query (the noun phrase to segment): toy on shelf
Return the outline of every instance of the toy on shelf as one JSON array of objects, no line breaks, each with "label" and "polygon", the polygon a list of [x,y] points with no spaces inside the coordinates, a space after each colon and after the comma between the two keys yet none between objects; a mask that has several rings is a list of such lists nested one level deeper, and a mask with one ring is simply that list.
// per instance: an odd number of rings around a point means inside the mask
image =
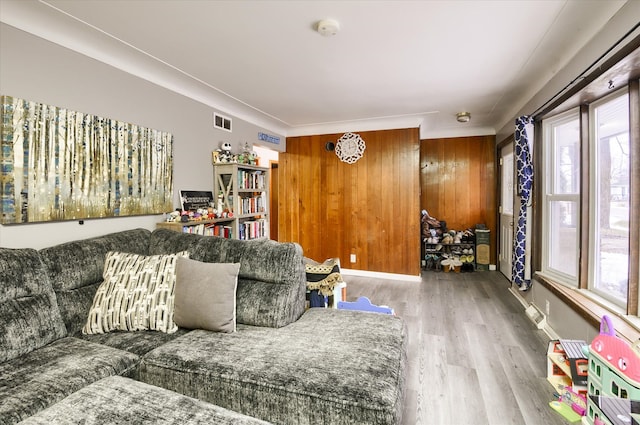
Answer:
[{"label": "toy on shelf", "polygon": [[234,162],[234,156],[231,151],[231,143],[227,142],[221,142],[220,146],[217,150],[212,152],[212,163],[230,163]]}]

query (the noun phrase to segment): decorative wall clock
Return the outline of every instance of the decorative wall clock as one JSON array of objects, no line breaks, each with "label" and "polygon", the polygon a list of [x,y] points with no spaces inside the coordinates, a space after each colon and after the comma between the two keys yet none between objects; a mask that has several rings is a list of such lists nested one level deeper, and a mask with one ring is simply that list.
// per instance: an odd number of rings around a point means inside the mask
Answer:
[{"label": "decorative wall clock", "polygon": [[335,148],[335,152],[341,161],[351,164],[354,163],[362,157],[366,146],[364,141],[360,136],[360,135],[348,132],[343,135],[337,142]]}]

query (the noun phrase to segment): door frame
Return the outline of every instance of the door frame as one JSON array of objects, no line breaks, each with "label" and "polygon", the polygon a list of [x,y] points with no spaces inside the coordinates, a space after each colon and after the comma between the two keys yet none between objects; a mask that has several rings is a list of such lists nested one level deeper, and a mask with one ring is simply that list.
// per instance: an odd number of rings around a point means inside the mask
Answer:
[{"label": "door frame", "polygon": [[[512,279],[512,270],[511,270],[513,251],[513,237],[515,229],[515,214],[517,210],[515,209],[517,198],[516,188],[515,157],[512,162],[512,176],[511,180],[512,186],[512,194],[511,217],[509,218],[503,213],[504,209],[503,202],[503,186],[505,183],[503,176],[503,165],[504,151],[509,152],[514,156],[514,137],[510,136],[497,145],[496,155],[499,169],[498,176],[498,189],[497,228],[498,234],[496,239],[497,243],[498,265],[498,269],[511,283]],[[508,227],[510,227],[510,241],[504,241],[505,237],[509,238],[509,235],[505,235],[503,220],[509,220]],[[504,242],[508,242],[508,251],[504,252]]]}]

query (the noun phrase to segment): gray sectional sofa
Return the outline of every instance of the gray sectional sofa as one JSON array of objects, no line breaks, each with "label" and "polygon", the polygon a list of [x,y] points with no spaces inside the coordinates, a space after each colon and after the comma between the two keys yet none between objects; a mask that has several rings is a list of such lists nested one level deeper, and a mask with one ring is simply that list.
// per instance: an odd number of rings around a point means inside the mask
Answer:
[{"label": "gray sectional sofa", "polygon": [[[265,240],[241,241],[156,230],[136,229],[72,242],[40,250],[0,248],[0,424],[25,423],[85,423],[126,422],[153,423],[225,423],[328,424],[397,424],[401,422],[406,355],[406,332],[401,317],[330,309],[305,309],[305,273],[302,250],[299,245]],[[86,335],[81,332],[103,273],[105,258],[109,251],[154,255],[188,251],[191,259],[211,263],[240,263],[236,300],[236,333],[181,329],[174,333],[150,331],[122,332]]]}]

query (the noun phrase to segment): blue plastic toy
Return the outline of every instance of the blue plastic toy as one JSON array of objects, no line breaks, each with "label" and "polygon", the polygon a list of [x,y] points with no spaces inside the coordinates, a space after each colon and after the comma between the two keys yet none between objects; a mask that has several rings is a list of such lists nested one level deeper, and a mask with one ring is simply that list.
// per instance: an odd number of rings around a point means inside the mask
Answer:
[{"label": "blue plastic toy", "polygon": [[361,296],[354,302],[339,301],[337,307],[338,309],[345,310],[349,310],[371,312],[394,315],[393,309],[389,307],[385,306],[379,306],[372,304],[370,300],[367,297]]}]

